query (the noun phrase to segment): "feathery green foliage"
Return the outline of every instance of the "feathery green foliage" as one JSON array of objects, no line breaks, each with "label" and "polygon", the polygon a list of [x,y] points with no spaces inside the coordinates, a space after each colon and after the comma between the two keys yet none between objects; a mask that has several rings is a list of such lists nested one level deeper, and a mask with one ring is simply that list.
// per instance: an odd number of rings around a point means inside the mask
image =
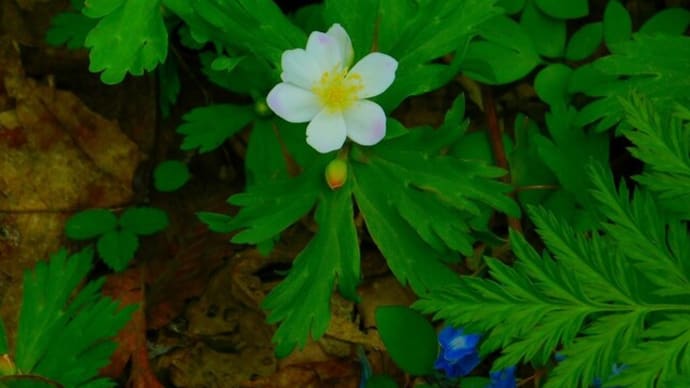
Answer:
[{"label": "feathery green foliage", "polygon": [[[31,381],[33,376],[69,387],[97,387],[114,386],[109,380],[97,377],[99,370],[107,365],[117,345],[110,340],[128,321],[136,306],[120,307],[116,302],[99,294],[105,279],[92,281],[74,293],[92,267],[93,249],[87,249],[69,256],[64,249],[51,256],[49,261],[38,263],[34,269],[24,274],[23,298],[14,354],[15,371],[0,378],[0,386],[3,380],[12,381],[19,375]],[[0,331],[0,353],[8,352],[4,337],[4,331]]]},{"label": "feathery green foliage", "polygon": [[[593,193],[608,221],[602,225],[603,233],[580,234],[548,212],[534,207],[529,213],[549,252],[539,255],[520,234],[511,233],[511,244],[517,260],[512,267],[494,259],[487,259],[492,279],[463,277],[459,285],[434,292],[417,303],[416,308],[458,325],[489,334],[481,349],[484,354],[503,348],[503,353],[493,368],[498,369],[523,361],[545,362],[556,349],[567,356],[549,375],[546,387],[587,386],[596,376],[605,379],[611,373],[610,365],[618,362],[630,366],[622,373],[612,378],[612,383],[648,386],[690,373],[690,353],[685,350],[689,345],[690,293],[690,237],[687,225],[665,215],[646,191],[638,190],[631,200],[625,184],[616,191],[609,171],[601,167],[592,167],[590,173],[595,189]],[[656,346],[660,350],[651,357],[649,351]]]}]

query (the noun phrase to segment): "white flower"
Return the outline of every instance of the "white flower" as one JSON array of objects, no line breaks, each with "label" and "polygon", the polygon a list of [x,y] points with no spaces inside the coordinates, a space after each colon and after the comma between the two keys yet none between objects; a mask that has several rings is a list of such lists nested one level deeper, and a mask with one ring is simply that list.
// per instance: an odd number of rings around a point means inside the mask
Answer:
[{"label": "white flower", "polygon": [[395,59],[385,54],[374,52],[365,56],[350,69],[349,66],[353,59],[353,50],[350,38],[344,29],[338,24],[334,24],[326,33],[316,31],[311,33],[305,49],[288,50],[283,53],[281,78],[283,82],[275,86],[268,95],[267,104],[276,114],[285,120],[293,123],[310,122],[306,128],[307,143],[322,154],[341,148],[347,137],[360,145],[374,145],[384,138],[386,130],[386,115],[379,105],[366,99],[383,93],[393,82],[398,63]]}]

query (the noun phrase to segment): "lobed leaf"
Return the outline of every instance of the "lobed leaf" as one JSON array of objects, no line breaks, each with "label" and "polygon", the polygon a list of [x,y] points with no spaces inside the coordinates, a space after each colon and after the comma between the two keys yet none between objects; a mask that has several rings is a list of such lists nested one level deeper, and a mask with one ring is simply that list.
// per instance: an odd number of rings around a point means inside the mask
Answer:
[{"label": "lobed leaf", "polygon": [[166,59],[168,47],[168,37],[167,32],[160,9],[160,0],[145,1],[131,0],[109,0],[87,2],[82,12],[86,15],[93,18],[101,18],[97,25],[88,33],[84,45],[90,49],[90,63],[89,70],[93,72],[102,72],[101,81],[107,84],[116,84],[122,82],[126,74],[139,75],[152,70]]}]

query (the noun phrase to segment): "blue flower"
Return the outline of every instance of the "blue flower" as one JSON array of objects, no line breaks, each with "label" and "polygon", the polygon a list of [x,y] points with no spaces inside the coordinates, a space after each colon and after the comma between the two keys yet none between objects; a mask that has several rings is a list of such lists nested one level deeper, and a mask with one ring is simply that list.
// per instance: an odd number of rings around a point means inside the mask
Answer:
[{"label": "blue flower", "polygon": [[491,383],[486,388],[517,388],[516,382],[515,373],[516,366],[511,366],[502,370],[493,372],[490,373]]},{"label": "blue flower", "polygon": [[481,362],[477,351],[477,345],[480,339],[480,335],[476,334],[465,335],[462,329],[455,329],[451,327],[446,327],[439,333],[439,341],[441,348],[439,356],[434,365],[436,369],[442,369],[448,377],[452,378],[466,376]]}]

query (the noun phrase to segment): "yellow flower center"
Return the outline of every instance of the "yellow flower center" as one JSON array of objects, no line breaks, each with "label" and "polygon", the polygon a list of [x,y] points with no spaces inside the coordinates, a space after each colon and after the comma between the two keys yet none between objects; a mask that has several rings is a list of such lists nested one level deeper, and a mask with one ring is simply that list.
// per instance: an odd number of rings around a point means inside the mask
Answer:
[{"label": "yellow flower center", "polygon": [[332,71],[327,71],[322,74],[320,78],[312,88],[312,90],[316,95],[323,106],[330,112],[342,112],[353,104],[357,99],[358,92],[364,88],[361,76],[355,73],[348,74],[347,69],[339,70],[335,69]]}]

